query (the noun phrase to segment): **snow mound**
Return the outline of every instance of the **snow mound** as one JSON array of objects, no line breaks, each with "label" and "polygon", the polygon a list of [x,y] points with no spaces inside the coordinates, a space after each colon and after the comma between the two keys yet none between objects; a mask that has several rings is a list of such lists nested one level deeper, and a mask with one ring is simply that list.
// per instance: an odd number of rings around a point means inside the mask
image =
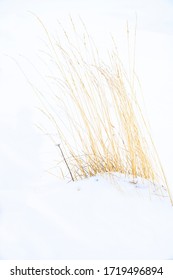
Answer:
[{"label": "snow mound", "polygon": [[49,184],[35,185],[24,187],[14,187],[15,190],[2,188],[0,190],[0,244],[1,248],[0,259],[53,259],[109,259],[169,259],[173,258],[173,209],[166,195],[160,196],[155,193],[155,188],[152,189],[151,184],[147,182],[131,182],[124,177],[115,174],[109,179],[105,176],[97,176],[85,180],[67,184],[58,181]]}]

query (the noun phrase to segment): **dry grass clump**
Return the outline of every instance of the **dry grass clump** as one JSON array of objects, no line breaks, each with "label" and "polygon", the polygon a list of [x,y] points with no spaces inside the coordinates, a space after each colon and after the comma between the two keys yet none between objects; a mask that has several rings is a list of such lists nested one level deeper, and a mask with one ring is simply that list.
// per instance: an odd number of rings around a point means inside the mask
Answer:
[{"label": "dry grass clump", "polygon": [[166,180],[144,118],[137,99],[136,90],[134,85],[135,77],[134,70],[128,75],[124,68],[117,51],[115,44],[113,44],[113,48],[103,60],[99,52],[83,25],[83,33],[79,35],[73,22],[71,22],[72,30],[72,35],[61,27],[61,39],[51,37],[43,24],[48,40],[48,56],[55,74],[51,76],[53,84],[53,90],[50,91],[49,100],[51,105],[47,106],[44,94],[40,96],[45,106],[43,110],[54,126],[59,138],[55,140],[62,156],[62,163],[68,168],[68,172],[72,180],[76,180],[104,173],[120,172],[134,179],[140,177],[162,185],[166,186]]}]

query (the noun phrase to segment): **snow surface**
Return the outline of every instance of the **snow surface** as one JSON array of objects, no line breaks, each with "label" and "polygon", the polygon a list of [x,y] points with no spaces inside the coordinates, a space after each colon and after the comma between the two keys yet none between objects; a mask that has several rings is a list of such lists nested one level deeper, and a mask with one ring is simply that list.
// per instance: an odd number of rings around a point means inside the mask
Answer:
[{"label": "snow surface", "polygon": [[173,259],[173,209],[167,197],[160,197],[156,195],[154,191],[148,191],[153,186],[147,182],[134,184],[122,176],[115,174],[111,178],[98,176],[85,180],[67,184],[55,181],[54,184],[33,185],[25,187],[16,187],[12,190],[0,189],[0,245],[1,249],[0,254],[0,259],[31,259],[35,260],[50,259],[96,259],[94,260],[104,259]]}]

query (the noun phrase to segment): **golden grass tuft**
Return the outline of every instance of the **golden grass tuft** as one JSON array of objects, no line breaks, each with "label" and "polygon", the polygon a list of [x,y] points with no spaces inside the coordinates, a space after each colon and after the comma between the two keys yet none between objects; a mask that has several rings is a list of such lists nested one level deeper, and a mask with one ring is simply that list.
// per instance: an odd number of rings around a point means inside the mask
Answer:
[{"label": "golden grass tuft", "polygon": [[134,179],[138,177],[141,177],[161,186],[160,189],[164,186],[169,191],[164,173],[157,154],[144,117],[138,101],[135,85],[135,75],[133,67],[131,73],[127,74],[118,54],[115,43],[113,41],[113,49],[109,52],[105,60],[101,58],[99,51],[83,25],[83,32],[79,35],[72,20],[71,21],[72,33],[69,33],[61,27],[61,39],[51,37],[51,36],[41,21],[38,19],[42,25],[47,35],[48,41],[48,50],[47,54],[56,74],[50,76],[55,87],[50,93],[51,106],[47,106],[44,93],[40,97],[45,106],[43,111],[55,127],[58,137],[55,141],[58,145],[63,161],[68,169],[71,180],[76,180],[100,174],[117,172],[122,173]]}]

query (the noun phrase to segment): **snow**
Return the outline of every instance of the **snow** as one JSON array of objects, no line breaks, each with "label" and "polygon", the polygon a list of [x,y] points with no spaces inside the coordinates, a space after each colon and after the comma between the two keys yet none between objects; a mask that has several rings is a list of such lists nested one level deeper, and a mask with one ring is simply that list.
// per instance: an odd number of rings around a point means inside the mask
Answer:
[{"label": "snow", "polygon": [[0,5],[0,36],[1,40],[0,49],[0,129],[1,133],[0,142],[0,259],[90,259],[173,259],[173,209],[167,197],[158,196],[149,182],[139,182],[135,184],[129,182],[127,178],[114,174],[114,182],[105,176],[99,176],[74,183],[66,183],[55,178],[48,173],[50,167],[56,165],[57,150],[47,138],[33,126],[42,120],[35,108],[37,104],[33,96],[32,91],[14,60],[16,60],[33,81],[37,80],[33,73],[33,68],[25,61],[24,57],[33,63],[38,62],[38,49],[44,49],[43,37],[40,27],[28,11],[34,12],[42,19],[48,28],[54,30],[56,18],[65,22],[69,14],[81,15],[89,31],[94,34],[101,47],[106,42],[105,36],[109,31],[116,35],[116,39],[121,42],[120,52],[125,52],[124,41],[125,27],[127,19],[134,26],[136,11],[138,16],[137,33],[136,66],[138,75],[141,82],[155,143],[167,175],[170,188],[173,192],[172,160],[173,156],[172,144],[173,140],[172,84],[173,60],[172,52],[173,44],[173,28],[172,16],[173,4],[169,1],[160,0],[144,1],[127,0],[119,1],[88,1],[84,3],[78,0],[68,1],[40,0],[36,1],[8,0],[1,0]]},{"label": "snow", "polygon": [[0,259],[30,259],[34,260],[55,259],[78,259],[82,260],[101,259],[169,259],[173,258],[173,245],[172,241],[173,231],[173,209],[167,197],[160,197],[148,190],[153,186],[147,182],[134,184],[129,182],[127,178],[114,174],[110,180],[108,176],[99,176],[81,181],[68,183],[56,182],[50,184],[34,185],[26,187],[15,187],[14,190],[0,190],[1,219],[1,229],[0,233],[1,247]]}]

